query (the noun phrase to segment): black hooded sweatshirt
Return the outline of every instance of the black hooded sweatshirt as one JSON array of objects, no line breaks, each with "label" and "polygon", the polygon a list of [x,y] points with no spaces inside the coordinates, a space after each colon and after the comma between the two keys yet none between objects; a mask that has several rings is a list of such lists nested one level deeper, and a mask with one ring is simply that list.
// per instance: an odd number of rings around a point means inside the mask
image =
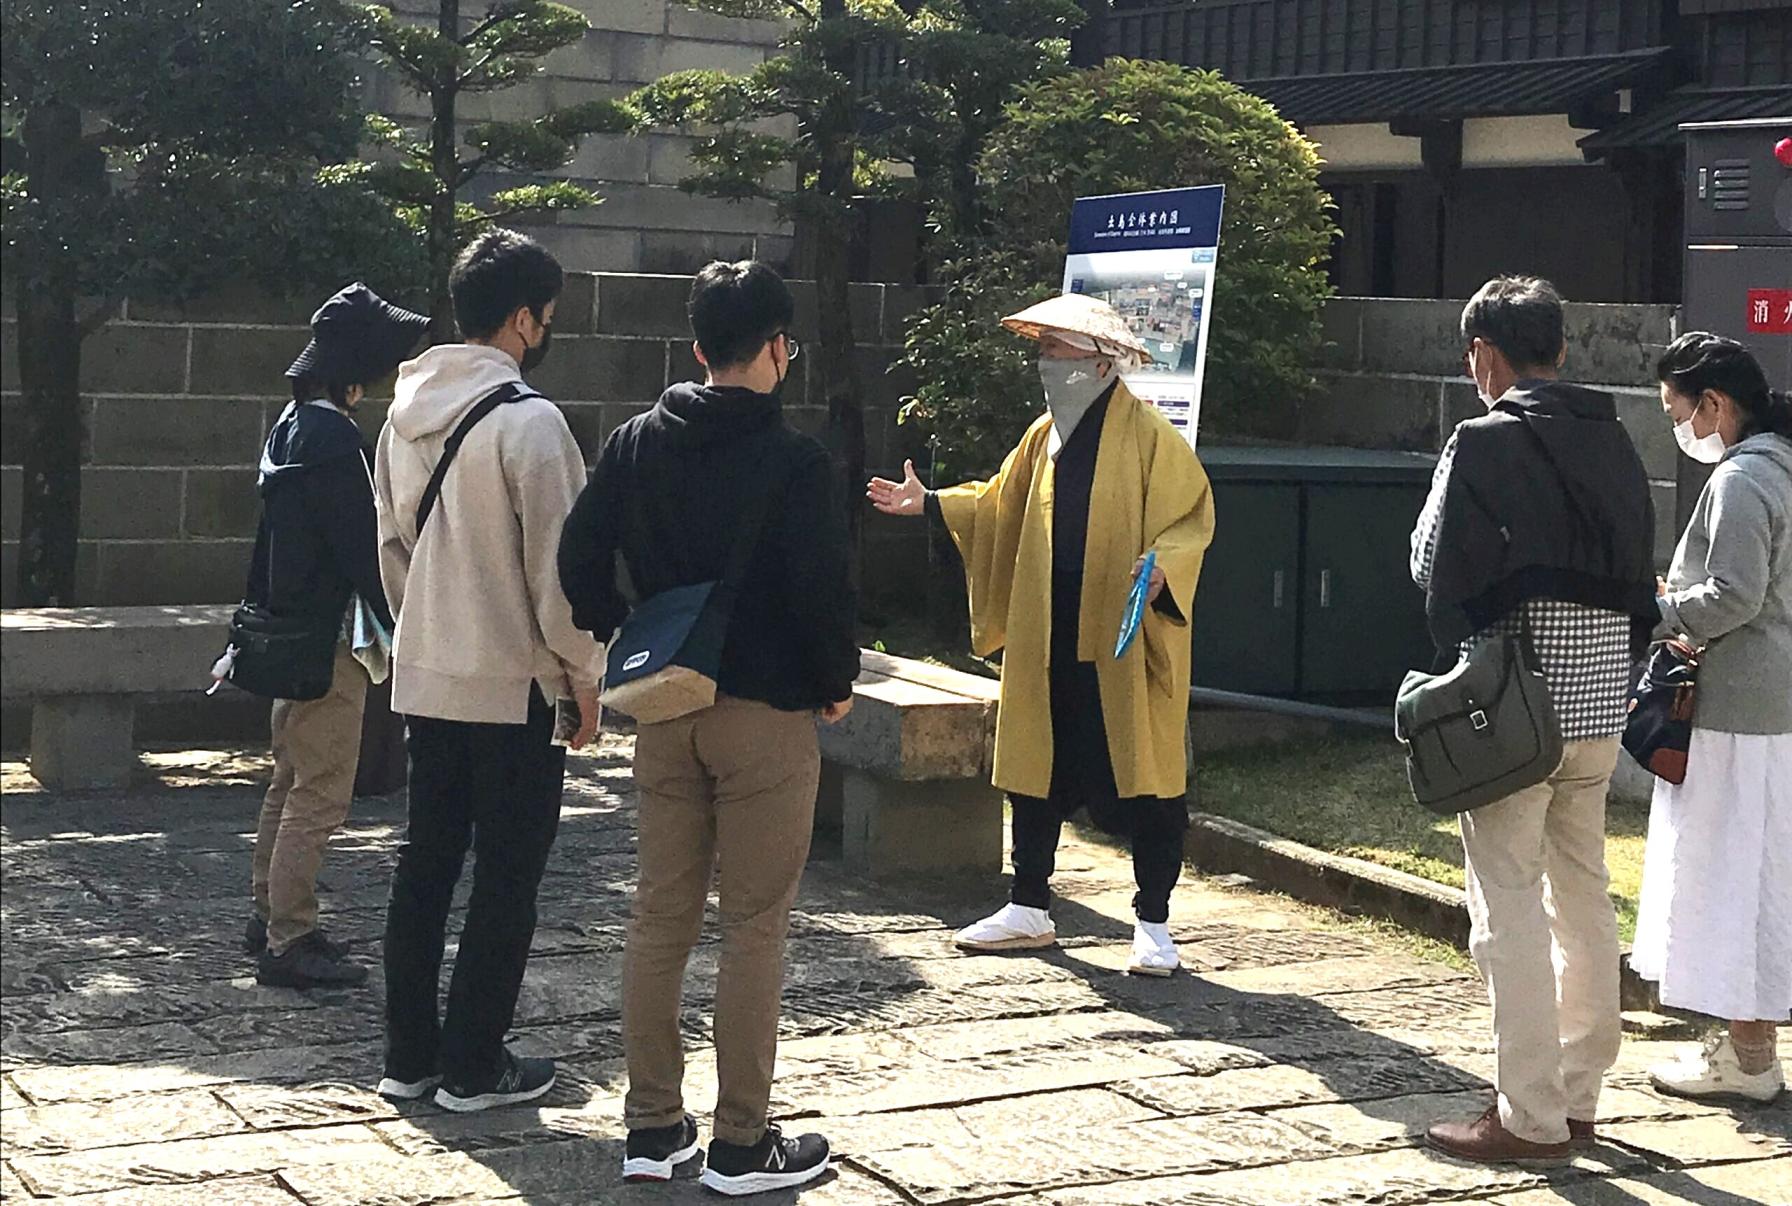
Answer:
[{"label": "black hooded sweatshirt", "polygon": [[1447,479],[1426,608],[1435,641],[1447,650],[1492,625],[1524,601],[1540,598],[1560,600],[1631,615],[1633,651],[1640,652],[1659,616],[1655,601],[1653,505],[1646,473],[1609,394],[1561,382],[1530,380],[1508,391],[1488,415],[1463,423],[1457,430],[1457,449]]},{"label": "black hooded sweatshirt", "polygon": [[381,583],[378,561],[377,515],[364,442],[355,421],[328,402],[290,404],[271,430],[264,447],[257,486],[263,505],[245,596],[281,617],[314,619],[322,627],[342,624],[352,594],[358,592],[389,630],[393,623]]},{"label": "black hooded sweatshirt", "polygon": [[587,486],[564,525],[558,556],[561,581],[577,625],[606,641],[629,614],[617,568],[619,552],[635,599],[644,599],[669,589],[720,580],[753,499],[764,498],[764,521],[742,577],[724,642],[718,687],[723,694],[793,712],[817,709],[849,697],[860,667],[855,635],[856,600],[851,583],[844,516],[823,446],[785,424],[777,398],[743,389],[683,383],[669,388],[654,408],[619,427],[605,443]]}]

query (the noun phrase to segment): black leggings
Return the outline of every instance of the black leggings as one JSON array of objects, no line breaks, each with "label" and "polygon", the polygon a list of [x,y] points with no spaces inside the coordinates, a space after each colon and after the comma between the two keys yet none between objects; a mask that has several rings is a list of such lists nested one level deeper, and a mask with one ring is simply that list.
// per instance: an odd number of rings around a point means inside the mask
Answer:
[{"label": "black leggings", "polygon": [[[1139,920],[1157,923],[1168,922],[1170,895],[1181,874],[1188,817],[1185,799],[1146,797],[1111,802],[1096,819],[1103,829],[1130,833],[1137,891],[1132,901]],[[1051,896],[1049,887],[1062,825],[1068,814],[1056,802],[1011,794],[1014,877],[1011,898],[1014,904],[1041,909],[1049,907]],[[1125,826],[1111,823],[1123,819]]]}]

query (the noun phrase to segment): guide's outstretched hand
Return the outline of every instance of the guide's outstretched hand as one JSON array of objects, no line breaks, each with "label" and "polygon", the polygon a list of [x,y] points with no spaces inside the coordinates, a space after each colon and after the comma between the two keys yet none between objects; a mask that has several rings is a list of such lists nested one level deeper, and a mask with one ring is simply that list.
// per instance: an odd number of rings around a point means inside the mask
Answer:
[{"label": "guide's outstretched hand", "polygon": [[924,512],[926,490],[916,474],[912,459],[904,462],[904,480],[900,483],[874,477],[867,486],[867,497],[879,512],[896,516],[918,516]]}]

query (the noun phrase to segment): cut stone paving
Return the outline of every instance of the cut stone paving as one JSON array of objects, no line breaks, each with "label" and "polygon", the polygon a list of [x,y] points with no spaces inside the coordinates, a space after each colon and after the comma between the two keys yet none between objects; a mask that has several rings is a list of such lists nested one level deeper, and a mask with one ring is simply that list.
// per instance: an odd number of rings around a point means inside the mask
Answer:
[{"label": "cut stone paving", "polygon": [[[1060,858],[1059,949],[1011,956],[961,956],[949,933],[998,902],[1006,883],[968,878],[874,882],[849,874],[820,842],[794,913],[774,1110],[791,1126],[829,1133],[841,1158],[828,1178],[784,1200],[812,1206],[1172,1206],[1408,1206],[1465,1201],[1507,1206],[1792,1203],[1792,1103],[1734,1110],[1664,1098],[1648,1090],[1646,1068],[1681,1045],[1631,1039],[1602,1100],[1601,1143],[1561,1170],[1487,1169],[1435,1156],[1421,1144],[1426,1124],[1482,1109],[1493,1064],[1485,996],[1474,977],[1239,885],[1185,878],[1171,918],[1188,970],[1168,981],[1125,978],[1131,871],[1125,855],[1070,835]],[[505,1201],[556,1205],[707,1202],[689,1167],[669,1186],[623,1186],[619,962],[626,933],[634,842],[628,738],[610,736],[596,753],[573,757],[559,839],[541,891],[540,926],[512,1040],[520,1050],[561,1060],[556,1090],[533,1106],[466,1116],[377,1098],[382,982],[377,960],[388,880],[403,821],[402,799],[361,801],[327,859],[320,891],[326,925],[374,967],[366,987],[309,994],[260,988],[239,946],[263,752],[191,751],[152,754],[129,792],[57,796],[38,789],[18,762],[0,764],[0,1199],[122,1206],[207,1202],[264,1206],[388,1206]],[[712,923],[687,977],[688,1103],[705,1123],[716,1090],[711,1015],[718,944]]]}]

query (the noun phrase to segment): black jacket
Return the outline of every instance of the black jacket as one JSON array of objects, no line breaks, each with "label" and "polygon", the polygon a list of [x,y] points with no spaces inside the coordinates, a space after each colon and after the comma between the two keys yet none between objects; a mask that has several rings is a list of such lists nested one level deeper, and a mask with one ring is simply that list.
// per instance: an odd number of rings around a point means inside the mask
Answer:
[{"label": "black jacket", "polygon": [[565,524],[559,551],[560,578],[578,626],[607,641],[630,610],[618,580],[617,553],[621,554],[635,598],[720,579],[751,499],[769,490],[764,522],[739,590],[725,639],[718,688],[731,697],[759,701],[785,711],[811,710],[848,698],[860,668],[845,522],[825,451],[819,443],[786,425],[776,398],[742,389],[680,384],[668,389],[655,408],[623,425],[607,439],[589,482]]},{"label": "black jacket", "polygon": [[358,592],[388,629],[393,625],[379,573],[377,516],[365,445],[354,420],[327,403],[290,404],[271,430],[263,450],[257,488],[264,502],[245,597],[282,617],[312,617],[322,625],[340,625],[353,593]]},{"label": "black jacket", "polygon": [[1632,615],[1634,643],[1639,651],[1659,617],[1655,602],[1654,515],[1647,475],[1609,394],[1560,382],[1531,380],[1509,391],[1488,415],[1463,423],[1457,430],[1457,452],[1448,474],[1427,601],[1431,630],[1440,647],[1449,648],[1493,624],[1525,600],[1547,597]]}]

